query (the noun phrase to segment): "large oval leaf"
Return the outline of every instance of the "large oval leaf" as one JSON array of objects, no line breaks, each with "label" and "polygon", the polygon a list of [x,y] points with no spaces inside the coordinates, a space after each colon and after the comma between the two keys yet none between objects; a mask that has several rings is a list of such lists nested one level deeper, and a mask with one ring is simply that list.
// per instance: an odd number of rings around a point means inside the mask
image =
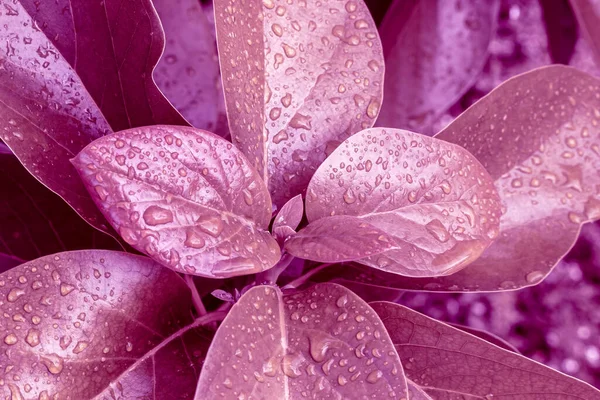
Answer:
[{"label": "large oval leaf", "polygon": [[[29,262],[0,275],[0,306],[5,317],[0,320],[1,345],[0,397],[16,399],[43,399],[58,398],[89,399],[101,392],[138,360],[156,352],[155,347],[172,335],[179,338],[176,333],[182,327],[192,324],[190,292],[185,283],[176,273],[160,266],[147,258],[116,252],[91,250],[56,254]],[[208,344],[207,335],[197,328],[198,340],[185,342],[175,341],[161,353],[162,359],[157,358],[155,375],[168,377],[169,371],[179,371],[178,379],[192,383],[192,389],[199,371],[197,351],[204,355]],[[134,384],[137,390],[153,386],[152,369]]]},{"label": "large oval leaf", "polygon": [[[154,124],[167,124],[188,125],[159,90],[153,80],[152,73],[164,49],[164,33],[151,0],[101,0],[59,0],[53,1],[19,0],[33,18],[39,28],[47,38],[41,49],[48,45],[55,46],[67,62],[72,66],[114,130],[118,130]],[[42,54],[53,56],[58,54],[43,50]]]},{"label": "large oval leaf", "polygon": [[255,273],[272,267],[280,258],[280,248],[267,230],[271,214],[271,202],[265,185],[243,155],[232,144],[213,134],[192,128],[164,126],[155,126],[122,131],[105,137],[89,145],[73,161],[98,206],[113,226],[129,244],[167,266],[181,272],[208,277],[226,277]]},{"label": "large oval leaf", "polygon": [[380,255],[359,260],[364,264],[389,272],[410,276],[435,276],[453,273],[475,260],[497,235],[499,218],[501,213],[499,201],[491,179],[480,163],[461,147],[419,134],[395,129],[373,128],[361,132],[345,141],[321,166],[313,176],[307,192],[306,213],[310,222],[332,215],[348,215],[358,217],[394,238],[391,249]]},{"label": "large oval leaf", "polygon": [[219,54],[229,122],[234,143],[244,152],[268,184],[274,203],[280,206],[292,197],[303,192],[316,168],[339,143],[359,130],[372,126],[378,114],[381,101],[384,67],[381,47],[376,27],[363,0],[334,0],[326,3],[313,1],[283,2],[271,0],[215,0],[215,9]]},{"label": "large oval leaf", "polygon": [[387,67],[385,81],[385,96],[380,116],[377,122],[378,126],[405,128],[419,131],[426,128],[462,96],[473,84],[484,66],[487,59],[489,45],[495,31],[500,1],[454,0],[414,1],[396,0],[387,13],[380,29]]},{"label": "large oval leaf", "polygon": [[6,45],[6,51],[0,52],[0,137],[10,148],[31,174],[69,203],[84,219],[97,228],[106,231],[108,227],[105,220],[91,199],[73,167],[68,160],[93,140],[111,132],[107,122],[75,72],[54,46],[33,22],[19,2],[0,0],[1,17],[0,32],[0,41]]},{"label": "large oval leaf", "polygon": [[354,399],[377,398],[390,398],[399,399],[407,396],[406,382],[396,353],[382,322],[367,304],[347,289],[334,284],[321,284],[301,292],[282,294],[276,287],[260,286],[249,290],[234,306],[221,325],[209,350],[196,392],[196,399],[249,398],[280,400],[312,398],[350,398]]},{"label": "large oval leaf", "polygon": [[591,386],[510,351],[502,349],[481,339],[418,313],[400,305],[384,302],[369,303],[384,322],[401,358],[407,377],[434,399],[453,399],[458,393],[465,398],[479,399],[536,400],[556,399],[567,400],[600,400],[600,392]]},{"label": "large oval leaf", "polygon": [[166,36],[165,50],[154,71],[154,77],[158,86],[177,109],[194,127],[217,133],[218,125],[223,102],[219,71],[218,59],[214,37],[213,28],[209,22],[198,0],[153,0]]}]

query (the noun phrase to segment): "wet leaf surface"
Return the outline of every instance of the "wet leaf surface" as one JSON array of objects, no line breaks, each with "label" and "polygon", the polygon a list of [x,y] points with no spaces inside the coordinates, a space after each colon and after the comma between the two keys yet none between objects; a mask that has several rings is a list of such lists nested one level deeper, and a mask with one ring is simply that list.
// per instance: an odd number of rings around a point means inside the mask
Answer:
[{"label": "wet leaf surface", "polygon": [[260,286],[249,290],[234,306],[217,332],[206,359],[196,394],[196,399],[237,398],[285,399],[320,398],[406,398],[406,384],[400,363],[381,322],[367,304],[347,289],[333,284],[321,284],[305,291],[282,294],[276,287]]},{"label": "wet leaf surface", "polygon": [[[33,398],[92,398],[103,390],[121,374],[165,339],[182,327],[192,323],[190,293],[184,281],[175,273],[144,257],[109,251],[89,250],[51,255],[26,263],[0,275],[0,306],[5,317],[0,320],[1,344],[0,362],[1,396],[14,399]],[[197,363],[192,353],[184,355],[180,347],[183,336],[155,355],[157,376],[168,373],[169,368],[186,369],[184,376],[191,374],[194,368],[185,368],[191,363]],[[151,371],[146,369],[135,384],[140,389],[153,383]],[[123,381],[124,389],[130,383]]]},{"label": "wet leaf surface", "polygon": [[334,0],[326,4],[314,0],[284,4],[270,0],[253,0],[242,3],[231,0],[216,0],[215,12],[220,62],[230,127],[234,143],[244,152],[266,182],[276,205],[280,206],[295,195],[303,193],[315,169],[341,141],[360,130],[372,126],[379,112],[382,96],[382,85],[384,70],[382,51],[376,27],[363,0]]},{"label": "wet leaf surface", "polygon": [[225,109],[220,107],[223,102],[216,45],[214,35],[211,31],[213,28],[209,22],[198,0],[153,0],[166,36],[165,50],[158,63],[154,72],[154,77],[157,85],[177,109],[194,127],[207,130],[219,134],[221,113]]},{"label": "wet leaf surface", "polygon": [[278,213],[274,220],[273,225],[273,230],[274,232],[277,228],[286,226],[294,230],[298,227],[301,221],[304,214],[304,203],[301,195],[297,195],[285,203]]},{"label": "wet leaf surface", "polygon": [[356,216],[392,237],[392,247],[385,253],[360,260],[363,264],[392,273],[410,276],[436,276],[454,273],[476,259],[497,235],[500,206],[491,178],[479,162],[466,151],[458,146],[436,139],[403,130],[374,128],[363,131],[347,140],[320,166],[310,183],[306,201],[306,214],[311,223],[331,215]]},{"label": "wet leaf surface", "polygon": [[388,330],[402,361],[407,378],[413,382],[434,399],[454,399],[458,395],[471,399],[544,400],[556,399],[591,400],[600,399],[600,392],[591,386],[522,356],[495,346],[476,337],[418,313],[400,305],[384,302],[369,303],[379,315]]},{"label": "wet leaf surface", "polygon": [[84,221],[58,196],[49,190],[32,176],[21,164],[15,156],[11,154],[0,153],[0,228],[0,252],[23,260],[17,264],[46,255],[68,250],[91,249],[97,248],[102,249],[122,250],[117,241],[95,229]]},{"label": "wet leaf surface", "polygon": [[357,260],[385,252],[392,248],[394,239],[381,230],[359,218],[351,216],[334,216],[316,220],[287,240],[285,244],[285,250],[294,256],[308,260],[326,263],[333,263]]},{"label": "wet leaf surface", "polygon": [[[152,73],[162,53],[164,45],[164,33],[151,0],[106,0],[102,1],[88,0],[59,0],[53,1],[19,0],[36,22],[39,28],[51,43],[42,43],[42,53],[49,54],[43,49],[47,46],[55,47],[76,72],[114,130],[119,130],[141,126],[157,124],[188,125],[185,121],[159,90],[153,80]],[[30,46],[34,52],[37,46]]]},{"label": "wet leaf surface", "polygon": [[380,116],[377,122],[377,126],[409,129],[420,131],[428,126],[461,97],[473,84],[487,61],[488,47],[495,31],[500,1],[496,0],[483,2],[475,0],[461,1],[463,0],[416,1],[396,0],[389,9],[380,29],[386,62],[385,95]]},{"label": "wet leaf surface", "polygon": [[97,205],[126,242],[163,264],[180,272],[208,277],[227,277],[256,273],[272,267],[280,259],[280,250],[275,240],[266,230],[271,219],[271,202],[265,185],[243,155],[230,143],[211,133],[192,128],[165,126],[154,126],[123,131],[104,137],[85,148],[73,161],[90,191]]},{"label": "wet leaf surface", "polygon": [[99,229],[106,231],[109,226],[91,199],[69,160],[93,140],[111,132],[110,127],[75,72],[43,33],[32,22],[31,18],[19,3],[7,0],[0,0],[0,8],[3,12],[0,28],[0,42],[6,43],[6,50],[0,53],[0,137],[31,173],[45,185],[64,199],[88,222]]}]

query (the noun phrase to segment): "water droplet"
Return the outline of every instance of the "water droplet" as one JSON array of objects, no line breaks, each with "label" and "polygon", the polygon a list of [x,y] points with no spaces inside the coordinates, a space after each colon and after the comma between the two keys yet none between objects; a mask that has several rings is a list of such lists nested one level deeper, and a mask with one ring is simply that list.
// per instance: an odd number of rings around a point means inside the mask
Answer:
[{"label": "water droplet", "polygon": [[279,37],[280,37],[283,35],[283,31],[282,27],[278,24],[273,24],[272,26],[272,30],[275,35]]},{"label": "water droplet", "polygon": [[12,345],[16,344],[18,340],[16,336],[16,335],[12,333],[4,337],[4,343],[8,345]]},{"label": "water droplet", "polygon": [[535,283],[541,281],[545,275],[543,272],[539,271],[535,270],[537,271],[533,271],[527,274],[526,279],[528,283]]},{"label": "water droplet", "polygon": [[40,344],[40,331],[39,331],[35,329],[30,329],[25,339],[26,343],[27,343],[32,347],[34,347]]},{"label": "water droplet", "polygon": [[312,128],[311,121],[312,117],[298,113],[297,112],[291,120],[290,120],[289,124],[292,128],[309,130]]},{"label": "water droplet", "polygon": [[199,229],[208,234],[216,238],[221,234],[224,228],[223,222],[219,216],[207,216],[205,217],[201,217],[196,221],[198,225],[197,225]]},{"label": "water droplet", "polygon": [[341,308],[345,306],[348,302],[348,298],[347,295],[341,295],[336,301],[336,303],[337,307]]},{"label": "water droplet", "polygon": [[379,379],[381,379],[383,375],[382,371],[378,370],[375,370],[368,374],[366,381],[372,384],[373,384],[379,381]]},{"label": "water droplet", "polygon": [[449,232],[446,229],[442,222],[437,219],[434,219],[425,226],[428,233],[432,235],[435,239],[443,243],[447,242],[449,240],[450,236]]},{"label": "water droplet", "polygon": [[18,298],[19,298],[25,294],[25,291],[19,288],[15,288],[11,289],[7,296],[7,300],[10,302],[14,302],[18,300]]},{"label": "water droplet", "polygon": [[54,353],[40,357],[40,362],[47,368],[50,373],[55,375],[60,373],[63,370],[64,362],[63,358]]},{"label": "water droplet", "polygon": [[199,249],[204,247],[205,245],[205,241],[202,237],[201,234],[197,232],[194,228],[188,228],[186,232],[186,238],[184,244],[186,246],[192,248]]},{"label": "water droplet", "polygon": [[223,386],[224,386],[229,389],[231,389],[233,386],[233,384],[230,378],[228,376],[223,382]]},{"label": "water droplet", "polygon": [[337,381],[340,386],[344,386],[348,381],[343,375],[339,375],[337,379]]},{"label": "water droplet", "polygon": [[288,58],[292,58],[296,56],[296,50],[292,47],[284,43],[283,42],[282,46],[284,53]]},{"label": "water droplet", "polygon": [[76,354],[78,354],[84,351],[89,345],[90,344],[86,341],[79,341],[75,346],[73,349],[73,353]]},{"label": "water droplet", "polygon": [[282,369],[285,375],[291,378],[296,378],[302,375],[300,368],[301,365],[304,360],[300,354],[288,354],[283,357],[282,362]]},{"label": "water droplet", "polygon": [[312,358],[317,362],[322,362],[325,360],[327,351],[331,348],[336,348],[340,346],[339,342],[325,333],[318,331],[313,333],[309,336],[310,352]]},{"label": "water droplet", "polygon": [[147,225],[154,226],[165,224],[169,223],[173,221],[173,214],[170,210],[154,205],[152,205],[145,210],[143,214],[143,218]]},{"label": "water droplet", "polygon": [[367,105],[367,110],[366,112],[368,117],[372,119],[376,118],[379,112],[380,103],[378,99],[372,98],[368,106]]},{"label": "water droplet", "polygon": [[271,358],[264,364],[262,370],[264,375],[268,376],[269,377],[273,377],[276,375],[277,371],[277,365],[274,359],[272,358]]},{"label": "water droplet", "polygon": [[60,288],[60,293],[62,296],[66,296],[72,292],[75,288],[74,286],[66,283],[61,283]]},{"label": "water droplet", "polygon": [[352,189],[350,188],[348,189],[347,189],[343,195],[343,198],[346,204],[352,204],[356,202],[356,197]]}]

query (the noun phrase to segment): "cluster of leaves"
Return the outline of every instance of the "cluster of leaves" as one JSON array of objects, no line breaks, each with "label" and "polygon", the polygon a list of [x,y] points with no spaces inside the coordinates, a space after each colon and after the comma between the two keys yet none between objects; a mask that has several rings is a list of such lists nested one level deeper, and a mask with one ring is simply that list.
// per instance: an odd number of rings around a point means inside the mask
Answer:
[{"label": "cluster of leaves", "polygon": [[[432,137],[426,136],[485,70],[501,1],[393,1],[378,29],[364,0],[216,0],[208,6],[195,0],[56,0],[0,0],[0,124],[2,175],[0,307],[1,311],[0,394],[9,399],[94,398],[298,399],[303,398],[488,399],[600,399],[600,391],[523,357],[502,341],[482,332],[453,328],[386,300],[398,290],[455,291],[496,291],[523,288],[540,282],[573,245],[583,224],[600,218],[600,80],[573,67],[553,65],[526,72],[501,84]],[[587,0],[571,2],[592,45],[600,12]],[[590,45],[581,52],[600,53]]]}]

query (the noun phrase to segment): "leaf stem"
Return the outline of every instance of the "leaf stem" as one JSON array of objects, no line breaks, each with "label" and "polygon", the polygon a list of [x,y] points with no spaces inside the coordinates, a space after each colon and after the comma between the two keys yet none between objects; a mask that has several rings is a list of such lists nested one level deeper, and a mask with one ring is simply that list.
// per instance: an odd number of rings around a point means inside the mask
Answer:
[{"label": "leaf stem", "polygon": [[193,275],[184,275],[184,279],[191,291],[193,304],[199,317],[203,317],[203,316],[207,315],[207,311],[202,301],[197,289],[193,280]]},{"label": "leaf stem", "polygon": [[260,284],[266,283],[274,285],[282,272],[291,264],[295,257],[288,253],[283,253],[283,254],[280,260],[275,266],[268,270],[260,273],[256,277],[256,282]]},{"label": "leaf stem", "polygon": [[329,264],[323,264],[311,270],[310,271],[284,286],[283,289],[292,289],[297,288],[303,284],[311,277],[325,268],[330,266],[334,264],[331,263],[327,263]]}]

